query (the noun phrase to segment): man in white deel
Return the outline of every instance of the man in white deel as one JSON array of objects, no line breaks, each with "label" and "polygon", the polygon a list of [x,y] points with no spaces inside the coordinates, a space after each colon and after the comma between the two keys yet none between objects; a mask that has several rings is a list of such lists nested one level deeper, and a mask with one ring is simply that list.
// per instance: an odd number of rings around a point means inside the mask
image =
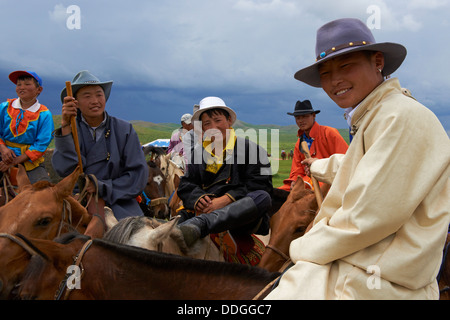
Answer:
[{"label": "man in white deel", "polygon": [[303,160],[305,164],[310,165],[310,171],[318,180],[332,184],[310,231],[290,244],[290,256],[295,265],[283,275],[277,288],[268,295],[267,299],[438,299],[439,293],[436,277],[440,267],[443,249],[450,220],[450,140],[438,119],[431,111],[402,91],[397,78],[385,79],[401,65],[406,55],[406,50],[402,45],[394,43],[377,43],[367,26],[357,19],[340,19],[326,24],[318,30],[316,50],[317,62],[297,72],[295,78],[315,87],[321,87],[338,106],[350,112],[353,140],[345,155],[332,155],[329,159]]}]

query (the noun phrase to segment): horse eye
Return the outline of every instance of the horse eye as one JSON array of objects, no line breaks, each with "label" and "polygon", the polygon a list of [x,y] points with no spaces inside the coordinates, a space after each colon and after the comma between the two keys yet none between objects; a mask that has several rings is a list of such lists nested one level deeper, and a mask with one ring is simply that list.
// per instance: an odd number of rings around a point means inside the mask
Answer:
[{"label": "horse eye", "polygon": [[46,217],[46,218],[39,219],[36,224],[36,226],[43,227],[48,226],[52,220],[50,217]]}]

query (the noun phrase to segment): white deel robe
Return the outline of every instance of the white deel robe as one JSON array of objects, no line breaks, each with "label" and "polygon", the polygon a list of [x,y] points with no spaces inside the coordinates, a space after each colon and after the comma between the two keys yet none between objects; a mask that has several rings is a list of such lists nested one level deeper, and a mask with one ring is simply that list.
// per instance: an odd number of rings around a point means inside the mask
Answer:
[{"label": "white deel robe", "polygon": [[438,119],[430,110],[403,93],[398,80],[394,78],[384,82],[365,98],[352,116],[352,129],[356,132],[347,153],[315,161],[311,167],[311,173],[321,181],[333,184],[309,232],[291,243],[290,256],[295,265],[283,275],[278,287],[268,295],[267,299],[437,299],[439,295],[436,278],[441,263],[442,253],[450,221],[450,140]]}]

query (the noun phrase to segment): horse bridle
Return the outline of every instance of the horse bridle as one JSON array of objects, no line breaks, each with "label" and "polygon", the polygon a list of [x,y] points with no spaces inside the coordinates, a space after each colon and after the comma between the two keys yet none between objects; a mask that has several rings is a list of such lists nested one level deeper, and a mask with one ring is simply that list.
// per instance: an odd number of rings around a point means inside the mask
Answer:
[{"label": "horse bridle", "polygon": [[23,248],[26,252],[32,256],[39,255],[39,253],[25,242],[25,241],[18,237],[11,234],[5,233],[0,233],[0,238],[6,238],[10,240],[18,245]]},{"label": "horse bridle", "polygon": [[[67,272],[65,276],[58,287],[57,291],[56,291],[54,296],[54,300],[59,300],[63,297],[63,300],[66,300],[74,288],[68,288],[67,283],[68,278],[72,274],[68,273]],[[84,269],[82,265],[82,260],[84,255],[90,247],[92,244],[93,240],[89,239],[83,246],[75,257],[74,256],[73,263],[70,265],[75,265],[81,269],[80,279],[80,281],[84,272]],[[63,295],[64,291],[66,292],[64,296],[64,298]]]},{"label": "horse bridle", "polygon": [[145,192],[146,191],[142,191],[142,195],[144,196],[146,206],[150,209],[150,208],[163,204],[168,204],[168,198],[166,197],[162,197],[154,199],[150,199]]}]

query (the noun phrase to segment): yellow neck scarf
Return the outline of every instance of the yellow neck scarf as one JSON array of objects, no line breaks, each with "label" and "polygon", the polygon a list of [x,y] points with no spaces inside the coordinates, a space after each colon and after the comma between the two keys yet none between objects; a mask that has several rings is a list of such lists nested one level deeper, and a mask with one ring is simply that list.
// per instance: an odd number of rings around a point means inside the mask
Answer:
[{"label": "yellow neck scarf", "polygon": [[213,146],[212,141],[208,139],[203,141],[203,146],[206,151],[211,157],[206,158],[206,171],[216,174],[220,169],[223,163],[223,161],[228,153],[232,153],[234,149],[236,138],[234,129],[230,127],[229,132],[229,137],[228,141],[224,150],[218,154],[214,153],[212,148]]}]

